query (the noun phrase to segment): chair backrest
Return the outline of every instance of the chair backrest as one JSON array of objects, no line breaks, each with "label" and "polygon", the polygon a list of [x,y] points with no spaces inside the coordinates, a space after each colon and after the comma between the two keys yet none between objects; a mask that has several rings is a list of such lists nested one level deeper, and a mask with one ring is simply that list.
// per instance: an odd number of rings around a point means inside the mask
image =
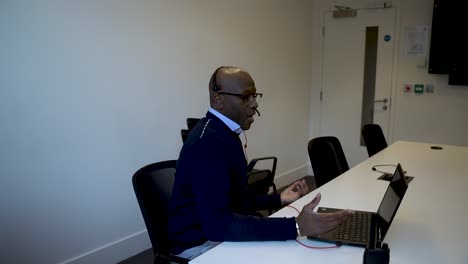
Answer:
[{"label": "chair backrest", "polygon": [[200,120],[200,118],[187,118],[186,121],[187,125],[187,129],[181,129],[181,135],[183,143],[185,142],[188,137],[188,136],[190,132],[196,125]]},{"label": "chair backrest", "polygon": [[187,118],[186,120],[187,126],[189,131],[193,129],[200,120],[200,118]]},{"label": "chair backrest", "polygon": [[181,129],[181,135],[183,143],[185,142],[188,137],[188,136],[190,132],[190,130],[186,129]]},{"label": "chair backrest", "polygon": [[368,124],[363,126],[362,131],[363,140],[364,140],[369,157],[370,157],[382,150],[388,146],[385,137],[381,128],[378,124]]},{"label": "chair backrest", "polygon": [[155,163],[146,166],[137,171],[132,178],[133,187],[143,216],[154,251],[155,257],[160,256],[160,257],[169,258],[168,237],[167,231],[168,227],[168,215],[167,208],[169,200],[172,194],[173,185],[175,180],[176,160],[169,160]]},{"label": "chair backrest", "polygon": [[308,144],[308,150],[310,161],[312,166],[317,187],[321,186],[350,169],[349,168],[348,164],[339,140],[336,137],[327,136],[323,137],[318,137],[310,140]]}]

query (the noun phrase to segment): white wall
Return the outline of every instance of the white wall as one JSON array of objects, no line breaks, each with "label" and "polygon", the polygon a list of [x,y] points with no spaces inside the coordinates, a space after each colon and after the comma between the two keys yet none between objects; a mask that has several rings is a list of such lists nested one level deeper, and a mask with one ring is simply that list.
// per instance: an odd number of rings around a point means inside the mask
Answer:
[{"label": "white wall", "polygon": [[0,161],[0,263],[114,263],[149,247],[144,225],[131,184],[131,175],[142,166],[159,160],[176,159],[181,146],[180,129],[185,126],[185,117],[203,116],[208,106],[208,80],[213,70],[220,65],[239,65],[250,71],[264,96],[259,103],[262,117],[257,119],[249,134],[249,157],[272,155],[279,157],[278,176],[304,175],[308,161],[305,143],[308,137],[311,56],[310,1],[255,0],[226,1],[210,0],[110,1],[5,1],[0,3]]},{"label": "white wall", "polygon": [[[399,49],[396,54],[396,81],[394,89],[394,106],[392,110],[393,120],[392,136],[393,140],[410,140],[434,143],[468,146],[468,86],[448,86],[448,75],[428,74],[427,67],[418,67],[424,64],[424,58],[413,58],[405,55],[406,45],[405,27],[416,25],[431,25],[432,21],[433,0],[414,0],[410,1],[399,1],[400,9],[400,28]],[[403,88],[406,83],[414,84],[418,83],[434,85],[435,93],[420,95],[404,93]]]},{"label": "white wall", "polygon": [[[391,143],[397,140],[407,140],[468,146],[468,124],[467,120],[468,114],[468,86],[448,86],[448,75],[440,75],[428,74],[427,66],[424,66],[425,57],[410,57],[406,55],[406,33],[405,29],[409,26],[426,25],[431,26],[432,16],[433,0],[412,0],[406,1],[396,0],[391,2],[397,13],[396,24],[396,42],[394,56],[392,92],[391,125],[389,138]],[[313,7],[313,18],[312,29],[313,33],[312,46],[313,55],[312,76],[312,83],[310,97],[311,104],[310,109],[311,121],[309,125],[311,137],[321,136],[320,131],[321,108],[319,97],[321,86],[321,27],[324,10],[332,10],[334,5],[339,5],[357,8],[364,8],[373,6],[386,1],[364,0],[315,0]],[[404,84],[417,84],[415,83],[434,84],[435,93],[419,95],[412,93],[403,93]]]}]

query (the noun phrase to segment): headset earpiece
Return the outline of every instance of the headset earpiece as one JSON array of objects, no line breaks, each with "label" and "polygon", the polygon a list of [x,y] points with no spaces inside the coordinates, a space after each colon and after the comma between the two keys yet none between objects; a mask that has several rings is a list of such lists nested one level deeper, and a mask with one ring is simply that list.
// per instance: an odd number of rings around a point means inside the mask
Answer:
[{"label": "headset earpiece", "polygon": [[225,66],[220,66],[222,67],[217,68],[213,74],[212,85],[212,90],[216,92],[221,90],[221,88],[217,85],[216,81],[216,77],[219,70]]}]

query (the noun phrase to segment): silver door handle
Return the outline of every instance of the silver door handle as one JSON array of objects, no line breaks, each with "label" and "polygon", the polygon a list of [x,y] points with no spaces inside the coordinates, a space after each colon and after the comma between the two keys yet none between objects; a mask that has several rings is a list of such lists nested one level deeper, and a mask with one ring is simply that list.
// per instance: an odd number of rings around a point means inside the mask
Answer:
[{"label": "silver door handle", "polygon": [[389,99],[385,98],[380,100],[376,100],[373,102],[377,103],[381,102],[382,103],[386,103],[389,101],[387,100]]}]

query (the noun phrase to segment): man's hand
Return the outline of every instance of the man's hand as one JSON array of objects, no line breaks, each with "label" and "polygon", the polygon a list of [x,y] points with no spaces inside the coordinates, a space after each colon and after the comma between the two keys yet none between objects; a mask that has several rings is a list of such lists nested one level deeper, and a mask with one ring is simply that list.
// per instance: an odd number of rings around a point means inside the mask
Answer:
[{"label": "man's hand", "polygon": [[320,192],[316,196],[309,204],[305,205],[296,220],[298,224],[301,235],[306,236],[314,236],[325,233],[337,227],[341,223],[348,219],[350,215],[354,214],[352,210],[343,210],[338,212],[330,213],[318,213],[313,211],[320,201],[321,197]]},{"label": "man's hand", "polygon": [[308,193],[308,187],[305,180],[303,179],[304,180],[297,181],[288,187],[280,194],[281,200],[282,205],[286,205],[291,203],[302,197],[304,195]]}]

